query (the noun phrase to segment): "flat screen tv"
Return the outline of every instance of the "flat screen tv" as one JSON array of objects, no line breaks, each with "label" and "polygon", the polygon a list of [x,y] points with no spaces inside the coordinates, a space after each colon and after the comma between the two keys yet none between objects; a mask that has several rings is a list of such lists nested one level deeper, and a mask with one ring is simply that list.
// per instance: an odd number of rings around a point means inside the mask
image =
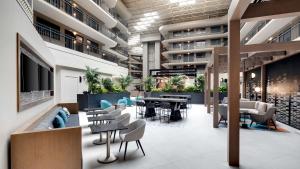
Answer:
[{"label": "flat screen tv", "polygon": [[39,68],[38,70],[39,65],[34,61],[23,53],[21,53],[21,57],[20,59],[21,65],[20,63],[21,73],[20,71],[21,79],[21,92],[27,92],[38,91],[39,89]]},{"label": "flat screen tv", "polygon": [[49,70],[48,73],[48,90],[53,91],[54,89],[54,85],[53,82],[54,84],[53,79],[54,79],[53,74],[53,70]]},{"label": "flat screen tv", "polygon": [[39,66],[39,89],[40,91],[49,90],[49,85],[48,87],[49,83],[48,82],[49,80],[48,75],[49,77],[48,70],[48,69],[40,65]]}]

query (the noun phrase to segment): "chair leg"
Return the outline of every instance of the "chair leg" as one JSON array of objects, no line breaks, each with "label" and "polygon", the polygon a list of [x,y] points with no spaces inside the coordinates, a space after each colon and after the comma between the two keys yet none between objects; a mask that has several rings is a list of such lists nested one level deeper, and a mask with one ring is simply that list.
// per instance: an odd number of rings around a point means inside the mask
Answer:
[{"label": "chair leg", "polygon": [[141,148],[142,151],[144,156],[145,156],[145,155],[144,151],[140,142],[140,140],[137,140],[138,143]]},{"label": "chair leg", "polygon": [[253,121],[251,121],[250,126],[251,127],[253,123]]},{"label": "chair leg", "polygon": [[117,131],[115,129],[113,139],[113,144],[115,141],[115,136]]},{"label": "chair leg", "polygon": [[122,147],[123,141],[121,141],[119,149],[119,153],[120,152]]},{"label": "chair leg", "polygon": [[222,115],[219,120],[218,124],[220,124],[223,118]]},{"label": "chair leg", "polygon": [[277,130],[277,128],[276,124],[272,118],[271,121],[273,124],[276,130]]},{"label": "chair leg", "polygon": [[127,149],[128,141],[127,143],[126,141],[125,146],[124,159],[125,161]]},{"label": "chair leg", "polygon": [[139,150],[139,145],[137,140],[136,143],[137,147]]}]

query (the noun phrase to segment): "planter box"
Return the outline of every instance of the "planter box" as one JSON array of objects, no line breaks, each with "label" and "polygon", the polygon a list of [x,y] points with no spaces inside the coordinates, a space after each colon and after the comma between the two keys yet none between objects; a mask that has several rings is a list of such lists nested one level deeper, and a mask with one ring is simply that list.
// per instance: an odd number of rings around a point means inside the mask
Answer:
[{"label": "planter box", "polygon": [[145,92],[145,97],[161,97],[159,96],[164,94],[177,95],[191,95],[191,103],[194,104],[204,104],[204,93],[188,92],[182,92],[178,93],[174,92]]},{"label": "planter box", "polygon": [[100,107],[100,101],[102,100],[106,100],[112,103],[113,104],[117,104],[117,101],[122,98],[125,97],[129,98],[130,97],[130,93],[128,92],[125,92],[121,93],[114,93],[96,94],[77,94],[77,101],[79,106],[79,110],[83,110],[85,108],[91,108]]}]

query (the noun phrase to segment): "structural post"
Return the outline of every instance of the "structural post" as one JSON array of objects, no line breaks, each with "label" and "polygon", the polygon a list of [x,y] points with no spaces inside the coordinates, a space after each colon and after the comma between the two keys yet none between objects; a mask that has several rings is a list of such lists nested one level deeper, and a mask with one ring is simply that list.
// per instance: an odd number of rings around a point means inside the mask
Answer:
[{"label": "structural post", "polygon": [[262,102],[266,102],[266,82],[267,84],[266,79],[266,65],[261,65],[261,100]]},{"label": "structural post", "polygon": [[219,114],[218,116],[219,108],[219,56],[215,53],[217,52],[213,52],[213,72],[214,74],[213,79],[214,77],[213,84],[213,98],[214,100],[213,105],[214,103],[213,110],[213,126],[214,128],[218,128]]},{"label": "structural post", "polygon": [[204,103],[206,107],[207,105],[207,72],[205,69],[205,75],[204,73],[205,80],[204,93]]},{"label": "structural post", "polygon": [[208,67],[207,76],[207,103],[206,101],[207,105],[207,113],[211,113],[211,89],[210,91],[211,87],[211,69],[212,68]]},{"label": "structural post", "polygon": [[240,139],[239,137],[240,133],[240,109],[239,111],[240,104],[240,100],[239,96],[240,92],[240,20],[239,19],[235,20],[229,20],[229,30],[228,63],[229,76],[228,91],[228,100],[229,98],[228,107],[228,161],[230,166],[239,166]]}]

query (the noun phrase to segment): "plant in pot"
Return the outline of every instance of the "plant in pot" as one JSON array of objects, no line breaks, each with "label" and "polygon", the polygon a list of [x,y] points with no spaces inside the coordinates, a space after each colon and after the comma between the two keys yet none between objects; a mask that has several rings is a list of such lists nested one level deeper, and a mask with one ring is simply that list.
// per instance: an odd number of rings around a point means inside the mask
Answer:
[{"label": "plant in pot", "polygon": [[171,76],[170,82],[173,88],[176,92],[179,92],[183,90],[184,88],[185,83],[184,81],[184,77],[182,76],[173,76],[172,78]]},{"label": "plant in pot", "polygon": [[121,75],[121,76],[118,80],[119,83],[122,90],[125,91],[128,86],[133,82],[133,78],[130,76],[129,75],[125,76]]},{"label": "plant in pot", "polygon": [[113,83],[111,79],[109,78],[106,78],[102,79],[102,84],[105,89],[109,92],[113,92],[114,90]]},{"label": "plant in pot", "polygon": [[154,87],[155,89],[155,82],[156,84],[155,80],[152,76],[148,76],[144,81],[144,85],[146,92],[151,92]]},{"label": "plant in pot", "polygon": [[97,69],[90,68],[89,66],[86,66],[85,77],[86,77],[86,81],[88,84],[88,92],[86,93],[97,93],[98,91],[99,85],[100,87],[99,75],[97,71]]},{"label": "plant in pot", "polygon": [[204,91],[204,87],[205,83],[204,76],[202,75],[200,75],[196,77],[195,82],[195,86],[197,91],[199,92],[203,92]]}]

